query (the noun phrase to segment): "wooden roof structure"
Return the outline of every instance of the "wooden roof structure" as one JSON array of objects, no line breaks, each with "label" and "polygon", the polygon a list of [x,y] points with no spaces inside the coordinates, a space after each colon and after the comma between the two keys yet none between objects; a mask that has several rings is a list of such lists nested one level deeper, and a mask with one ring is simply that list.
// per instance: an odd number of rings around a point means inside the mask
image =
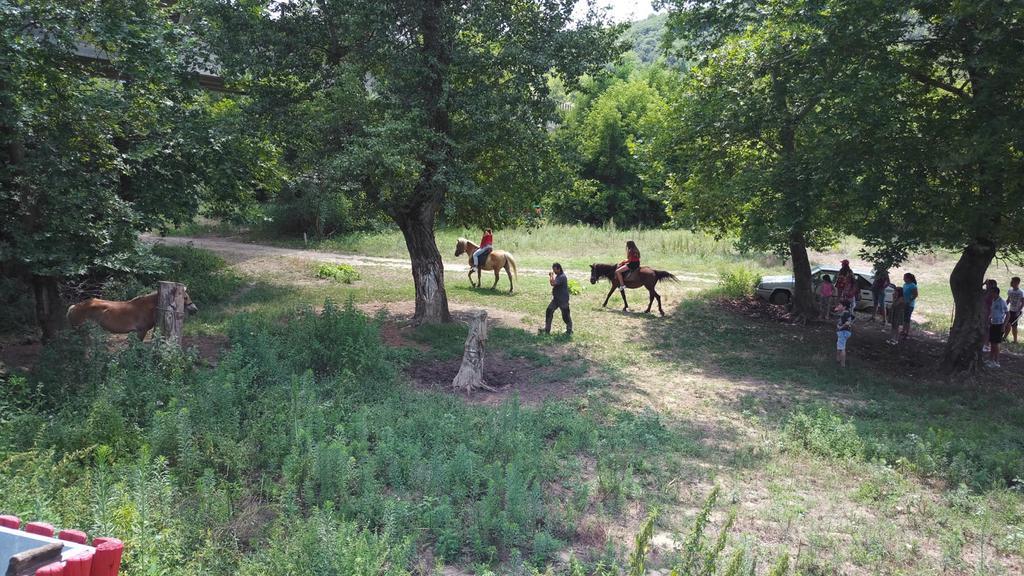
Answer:
[{"label": "wooden roof structure", "polygon": [[[104,76],[115,79],[122,77],[111,65],[114,58],[112,54],[84,41],[76,42],[74,56],[78,59],[94,65]],[[216,69],[216,61],[208,69],[198,68],[191,70],[201,88],[210,91],[227,92],[224,81]],[[192,19],[189,15],[176,12],[171,15],[171,20],[177,24],[186,24]],[[161,4],[168,7],[176,4],[178,0],[161,0]]]}]

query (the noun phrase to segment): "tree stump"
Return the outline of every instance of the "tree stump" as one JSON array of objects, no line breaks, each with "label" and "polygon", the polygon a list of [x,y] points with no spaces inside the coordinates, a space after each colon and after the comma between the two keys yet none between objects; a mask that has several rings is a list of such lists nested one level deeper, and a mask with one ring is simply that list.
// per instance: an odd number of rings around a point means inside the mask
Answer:
[{"label": "tree stump", "polygon": [[459,371],[452,383],[453,388],[469,393],[475,390],[482,390],[495,391],[495,389],[487,385],[483,380],[484,360],[484,343],[487,338],[487,313],[483,310],[477,310],[470,313],[469,332],[465,343],[463,360]]},{"label": "tree stump", "polygon": [[183,324],[186,313],[184,301],[184,294],[185,288],[183,284],[174,282],[160,281],[158,291],[158,305],[157,316],[159,332],[164,340],[180,345],[182,341],[182,332]]}]

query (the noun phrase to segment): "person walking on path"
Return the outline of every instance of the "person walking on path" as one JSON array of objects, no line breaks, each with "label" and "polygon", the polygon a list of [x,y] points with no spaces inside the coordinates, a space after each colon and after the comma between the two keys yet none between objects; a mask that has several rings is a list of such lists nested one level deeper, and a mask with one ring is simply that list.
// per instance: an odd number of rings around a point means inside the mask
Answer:
[{"label": "person walking on path", "polygon": [[568,281],[561,264],[556,262],[552,266],[552,270],[549,274],[549,282],[552,287],[552,299],[546,310],[546,314],[545,327],[539,331],[544,334],[550,334],[555,309],[561,310],[562,318],[566,326],[566,335],[571,336],[573,332],[573,325],[571,317],[569,304],[570,296],[568,285]]},{"label": "person walking on path", "polygon": [[1005,325],[1003,337],[1004,341],[1012,330],[1014,344],[1018,342],[1018,322],[1024,309],[1024,290],[1019,289],[1021,280],[1019,277],[1013,277],[1010,284],[1010,288],[1007,293],[1008,316]]},{"label": "person walking on path", "polygon": [[868,322],[874,322],[876,314],[881,315],[882,324],[886,324],[886,306],[885,308],[886,289],[890,281],[888,270],[880,266],[876,268],[876,273],[871,288],[873,299],[873,304],[872,315]]},{"label": "person walking on path", "polygon": [[1006,301],[1000,297],[1000,289],[992,286],[989,290],[992,296],[992,300],[990,316],[990,330],[989,334],[990,354],[989,360],[985,365],[991,368],[999,368],[1000,343],[1002,342],[1004,331],[1004,326],[1008,313],[1008,307]]},{"label": "person walking on path", "polygon": [[484,229],[485,230],[480,243],[480,247],[473,253],[472,258],[473,261],[470,272],[474,272],[479,268],[479,264],[481,257],[486,263],[486,259],[493,250],[493,236],[491,228]]},{"label": "person walking on path", "polygon": [[904,338],[909,337],[911,325],[911,320],[919,293],[915,275],[909,272],[904,274],[904,284],[902,289],[906,307],[906,311],[904,315],[903,334]]},{"label": "person walking on path", "polygon": [[837,348],[836,359],[840,367],[846,368],[846,352],[848,339],[852,334],[852,327],[855,317],[851,307],[847,301],[842,304],[842,311],[837,322],[836,328],[837,334]]}]

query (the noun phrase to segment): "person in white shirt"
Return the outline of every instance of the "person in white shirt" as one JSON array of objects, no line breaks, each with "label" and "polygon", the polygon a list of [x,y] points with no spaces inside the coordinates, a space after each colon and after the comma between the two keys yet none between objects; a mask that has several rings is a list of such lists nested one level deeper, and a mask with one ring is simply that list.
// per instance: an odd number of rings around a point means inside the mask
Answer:
[{"label": "person in white shirt", "polygon": [[1020,290],[1020,277],[1012,277],[1006,300],[1008,308],[1008,313],[1004,328],[1004,341],[1012,330],[1013,342],[1017,344],[1017,334],[1018,322],[1024,309],[1024,290]]}]

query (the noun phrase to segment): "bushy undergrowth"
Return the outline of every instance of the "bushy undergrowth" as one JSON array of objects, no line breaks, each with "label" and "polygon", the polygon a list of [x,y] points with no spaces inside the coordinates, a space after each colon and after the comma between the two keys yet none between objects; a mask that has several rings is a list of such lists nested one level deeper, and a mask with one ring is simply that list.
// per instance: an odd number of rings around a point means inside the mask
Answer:
[{"label": "bushy undergrowth", "polygon": [[755,287],[761,282],[761,276],[757,273],[745,268],[731,268],[719,272],[719,282],[714,291],[716,295],[728,298],[741,298],[753,295]]},{"label": "bushy undergrowth", "polygon": [[512,401],[496,408],[474,407],[448,395],[418,393],[398,382],[396,367],[403,359],[380,341],[376,323],[351,307],[327,303],[319,315],[310,309],[295,310],[287,322],[257,315],[240,315],[229,324],[230,347],[214,369],[198,369],[191,354],[163,344],[133,342],[122,351],[110,352],[104,343],[67,340],[51,347],[37,372],[0,392],[0,404],[6,405],[0,431],[0,510],[127,540],[126,573],[228,574],[285,573],[405,574],[412,550],[429,545],[436,557],[450,562],[518,560],[524,564],[545,565],[575,532],[573,523],[588,507],[589,492],[584,486],[569,502],[553,496],[544,487],[568,480],[584,452],[597,458],[609,477],[609,491],[618,493],[624,476],[638,482],[656,466],[654,455],[668,444],[664,426],[655,416],[637,417],[624,413],[589,415],[560,402],[529,410]]},{"label": "bushy undergrowth", "polygon": [[360,275],[354,267],[344,264],[321,264],[317,267],[316,274],[318,278],[327,279],[332,279],[347,284],[349,284],[360,279]]}]

